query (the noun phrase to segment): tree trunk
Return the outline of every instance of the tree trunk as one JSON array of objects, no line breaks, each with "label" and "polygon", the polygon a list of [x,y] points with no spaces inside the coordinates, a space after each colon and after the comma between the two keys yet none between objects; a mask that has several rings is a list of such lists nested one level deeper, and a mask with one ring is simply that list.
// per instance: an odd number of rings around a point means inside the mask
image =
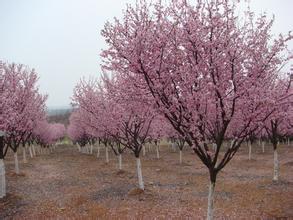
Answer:
[{"label": "tree trunk", "polygon": [[109,157],[108,148],[107,145],[105,150],[106,156],[106,163],[109,163]]},{"label": "tree trunk", "polygon": [[97,158],[99,158],[100,154],[100,146],[97,146]]},{"label": "tree trunk", "polygon": [[93,145],[90,145],[90,154],[93,154]]},{"label": "tree trunk", "polygon": [[157,159],[160,159],[159,148],[158,144],[157,146],[156,144],[156,151]]},{"label": "tree trunk", "polygon": [[122,154],[120,154],[118,155],[119,165],[119,170],[122,170]]},{"label": "tree trunk", "polygon": [[142,174],[141,163],[140,158],[136,158],[137,170],[138,180],[139,184],[139,188],[143,190],[144,190],[144,186]]},{"label": "tree trunk", "polygon": [[279,177],[279,165],[278,154],[277,149],[274,149],[274,174],[273,179],[274,181],[278,181]]},{"label": "tree trunk", "polygon": [[180,164],[182,164],[182,152],[181,148],[179,152],[180,158]]},{"label": "tree trunk", "polygon": [[29,150],[30,156],[32,159],[33,157],[31,146],[29,146]]},{"label": "tree trunk", "polygon": [[288,146],[290,146],[290,138],[288,138]]},{"label": "tree trunk", "polygon": [[251,160],[252,148],[251,144],[250,142],[248,146],[249,148],[249,160]]},{"label": "tree trunk", "polygon": [[27,163],[26,151],[26,147],[25,145],[22,149],[24,150],[22,150],[23,152],[23,162],[26,163]]},{"label": "tree trunk", "polygon": [[145,145],[142,146],[143,156],[147,155],[146,154],[146,150]]},{"label": "tree trunk", "polygon": [[19,168],[18,157],[17,152],[14,152],[15,167],[15,173],[18,174],[19,174]]},{"label": "tree trunk", "polygon": [[5,173],[5,169],[4,160],[2,159],[0,159],[0,199],[5,197],[6,195],[6,186]]},{"label": "tree trunk", "polygon": [[217,146],[214,142],[213,144],[213,151],[216,152],[216,148]]},{"label": "tree trunk", "polygon": [[213,220],[214,203],[214,196],[215,184],[214,182],[210,182],[209,188],[208,203],[207,218],[207,220]]},{"label": "tree trunk", "polygon": [[36,156],[36,152],[35,147],[33,144],[32,147],[33,155]]},{"label": "tree trunk", "polygon": [[173,142],[171,143],[172,147],[172,151],[175,152],[176,152],[176,144]]},{"label": "tree trunk", "polygon": [[262,152],[265,153],[265,145],[263,141],[262,142]]}]

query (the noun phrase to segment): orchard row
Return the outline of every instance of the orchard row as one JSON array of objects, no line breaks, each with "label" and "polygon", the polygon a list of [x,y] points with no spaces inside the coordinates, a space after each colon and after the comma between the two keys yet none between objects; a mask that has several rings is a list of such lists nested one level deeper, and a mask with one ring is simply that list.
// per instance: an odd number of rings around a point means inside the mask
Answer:
[{"label": "orchard row", "polygon": [[[280,140],[292,137],[293,117],[293,108],[292,69],[287,71],[283,67],[291,63],[293,56],[287,51],[287,44],[293,37],[291,33],[274,37],[271,32],[273,22],[264,15],[256,17],[249,9],[238,18],[239,1],[215,0],[216,1],[176,1],[158,2],[139,1],[134,7],[128,5],[123,17],[107,23],[101,33],[108,45],[101,53],[103,74],[100,80],[81,81],[74,90],[73,101],[75,111],[71,117],[68,132],[71,138],[81,146],[94,140],[98,140],[111,147],[116,155],[121,155],[126,147],[132,151],[137,162],[138,185],[143,191],[144,187],[141,169],[140,155],[145,143],[152,141],[156,142],[164,138],[180,142],[185,142],[208,169],[210,178],[207,219],[213,219],[213,210],[214,192],[218,173],[229,163],[246,140],[265,139],[270,141],[274,148],[274,180],[278,180],[278,158],[277,147]],[[222,147],[229,140],[229,148]]]},{"label": "orchard row", "polygon": [[0,62],[0,199],[6,196],[6,190],[5,171],[4,160],[9,149],[13,151],[14,157],[16,174],[19,174],[18,150],[21,146],[23,150],[23,158],[25,163],[27,161],[26,152],[28,148],[31,158],[38,152],[40,153],[49,149],[57,141],[64,137],[66,130],[63,124],[49,124],[47,120],[45,103],[47,96],[40,95],[37,85],[38,77],[35,71],[23,65],[11,64]]}]

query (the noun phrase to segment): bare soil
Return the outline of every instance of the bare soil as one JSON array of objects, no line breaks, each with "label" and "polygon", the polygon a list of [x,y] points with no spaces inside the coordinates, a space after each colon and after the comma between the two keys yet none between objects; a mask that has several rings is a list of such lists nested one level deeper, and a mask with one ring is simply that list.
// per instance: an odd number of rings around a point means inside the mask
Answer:
[{"label": "bare soil", "polygon": [[[142,157],[142,171],[146,189],[142,192],[136,188],[137,182],[135,158],[129,151],[123,155],[123,171],[118,171],[118,161],[114,154],[110,153],[110,164],[105,164],[105,153],[102,149],[100,158],[96,158],[95,154],[89,155],[79,153],[76,147],[68,145],[60,145],[53,153],[46,155],[39,155],[32,159],[28,158],[28,164],[22,163],[22,153],[20,148],[19,155],[21,175],[15,175],[13,158],[11,154],[5,159],[8,196],[0,201],[0,219],[203,219],[206,215],[208,188],[208,171],[191,150],[186,147],[183,153],[183,164],[179,165],[179,152],[172,152],[171,148],[165,145],[161,146],[161,159],[156,159],[155,148]],[[215,199],[215,219],[293,219],[293,146],[280,145],[279,149],[280,167],[280,182],[272,182],[273,160],[272,146],[267,145],[265,154],[261,152],[261,147],[257,145],[253,146],[253,159],[248,161],[248,150],[245,144],[227,166],[220,173],[217,179]]]}]

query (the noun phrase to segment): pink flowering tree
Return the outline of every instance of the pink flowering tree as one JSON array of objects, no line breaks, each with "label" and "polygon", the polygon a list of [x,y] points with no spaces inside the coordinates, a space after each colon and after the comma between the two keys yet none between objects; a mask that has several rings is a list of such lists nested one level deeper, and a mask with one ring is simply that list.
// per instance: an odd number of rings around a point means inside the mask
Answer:
[{"label": "pink flowering tree", "polygon": [[274,171],[273,180],[278,182],[279,176],[279,166],[278,153],[277,148],[280,140],[281,140],[285,137],[292,132],[293,128],[292,126],[293,116],[293,95],[292,78],[288,78],[286,79],[276,80],[272,85],[270,90],[271,96],[271,100],[272,104],[269,106],[267,110],[270,111],[274,110],[267,121],[264,124],[264,128],[271,143],[272,143],[274,152]]},{"label": "pink flowering tree", "polygon": [[9,64],[0,62],[0,128],[1,132],[5,133],[4,142],[2,140],[0,164],[0,172],[1,194],[5,196],[5,173],[3,160],[9,147],[14,151],[15,167],[15,172],[19,174],[19,167],[18,163],[17,150],[21,143],[27,142],[31,136],[34,128],[37,122],[45,116],[45,101],[47,97],[39,94],[37,83],[38,78],[36,72],[23,65]]},{"label": "pink flowering tree", "polygon": [[37,125],[34,130],[33,135],[38,144],[45,148],[49,148],[50,147],[58,141],[64,138],[66,131],[65,127],[63,124],[55,123],[49,124],[46,120],[42,120],[37,123]]},{"label": "pink flowering tree", "polygon": [[120,156],[124,149],[127,148],[131,150],[136,158],[139,188],[143,190],[144,186],[141,166],[140,153],[148,135],[151,123],[155,114],[151,105],[147,104],[147,102],[141,101],[144,99],[136,99],[137,94],[135,90],[128,86],[127,82],[122,78],[115,78],[111,79],[104,75],[103,81],[99,84],[97,83],[81,81],[79,85],[76,87],[74,95],[74,101],[77,103],[78,107],[91,114],[95,119],[97,124],[93,126],[99,127],[103,130],[114,152],[116,151],[113,145],[114,143],[118,147],[117,154]]},{"label": "pink flowering tree", "polygon": [[[270,98],[266,92],[271,82],[279,72],[283,64],[289,60],[289,56],[285,56],[286,42],[292,39],[291,35],[287,36],[281,35],[272,41],[271,30],[273,22],[264,15],[257,18],[248,10],[241,22],[235,13],[238,1],[217,0],[207,1],[197,1],[195,4],[177,0],[164,4],[159,1],[150,4],[145,1],[137,3],[135,7],[128,6],[122,21],[117,19],[112,23],[107,23],[102,33],[108,45],[102,54],[104,62],[104,70],[114,73],[127,80],[128,84],[133,83],[131,88],[148,88],[147,94],[153,97],[158,109],[185,140],[209,171],[210,180],[207,219],[213,219],[214,192],[217,175],[235,155],[242,143],[250,133],[260,128],[259,123],[265,121],[271,113],[265,110]],[[231,145],[226,149],[221,148],[231,126],[237,128],[233,133]],[[214,149],[209,145],[209,139],[217,145]]]},{"label": "pink flowering tree", "polygon": [[86,121],[87,117],[86,118],[85,112],[78,109],[76,109],[71,115],[69,119],[69,125],[67,129],[67,133],[69,137],[73,142],[74,143],[78,144],[80,147],[84,147],[89,141],[90,140],[90,136],[88,132]]}]

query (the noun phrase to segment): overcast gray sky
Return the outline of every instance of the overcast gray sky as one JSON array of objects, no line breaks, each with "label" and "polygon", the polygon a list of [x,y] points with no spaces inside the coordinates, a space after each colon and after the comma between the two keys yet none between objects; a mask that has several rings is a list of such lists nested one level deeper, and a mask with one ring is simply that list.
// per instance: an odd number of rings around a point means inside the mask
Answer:
[{"label": "overcast gray sky", "polygon": [[[68,106],[70,102],[70,98],[74,87],[82,76],[98,76],[100,73],[100,60],[99,55],[105,44],[103,39],[100,35],[100,31],[107,20],[111,20],[114,16],[121,17],[122,11],[125,7],[126,3],[134,3],[136,0],[0,0],[0,60],[11,62],[22,63],[36,69],[40,77],[39,83],[41,92],[50,95],[47,104],[50,107]],[[286,34],[289,30],[293,30],[293,18],[292,14],[293,4],[293,0],[250,0],[251,7],[257,13],[265,11],[270,15],[275,14],[276,18],[275,25],[273,29],[276,34],[281,32]],[[293,49],[293,44],[290,44],[290,48]]]}]

